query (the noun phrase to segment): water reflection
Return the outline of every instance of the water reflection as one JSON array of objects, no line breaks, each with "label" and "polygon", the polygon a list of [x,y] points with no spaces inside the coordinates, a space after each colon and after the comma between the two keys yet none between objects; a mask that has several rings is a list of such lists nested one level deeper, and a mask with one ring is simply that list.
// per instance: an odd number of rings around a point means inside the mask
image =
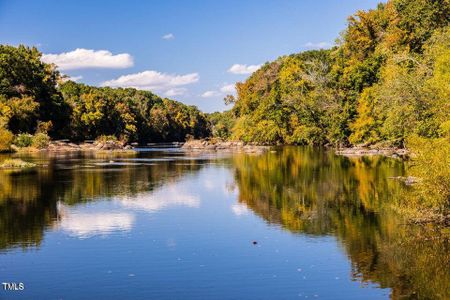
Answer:
[{"label": "water reflection", "polygon": [[235,156],[233,164],[235,168],[235,182],[239,190],[239,201],[270,223],[279,224],[291,232],[316,235],[334,235],[339,239],[352,263],[352,275],[355,280],[377,283],[384,288],[392,288],[392,299],[449,299],[450,265],[449,237],[434,227],[423,227],[407,225],[390,209],[402,192],[402,185],[388,178],[405,175],[405,168],[402,162],[381,157],[367,158],[351,158],[337,157],[329,152],[306,148],[281,148],[276,154],[271,153],[261,156]]},{"label": "water reflection", "polygon": [[[256,215],[267,222],[283,228],[295,236],[327,236],[337,239],[352,265],[352,278],[358,281],[377,284],[383,288],[390,288],[392,299],[449,299],[450,259],[448,236],[433,227],[406,226],[399,216],[394,214],[391,208],[403,190],[402,185],[388,178],[405,175],[405,165],[399,161],[380,157],[366,158],[348,158],[335,156],[332,152],[308,148],[286,147],[259,156],[241,155],[217,159],[212,164],[213,157],[189,157],[175,152],[171,154],[152,152],[125,157],[95,156],[44,157],[40,156],[27,158],[49,166],[40,168],[34,173],[0,173],[0,251],[7,252],[18,248],[40,247],[46,231],[59,229],[72,236],[79,238],[110,235],[111,233],[132,231],[137,222],[137,214],[141,212],[155,214],[171,208],[199,208],[204,203],[200,196],[214,193],[238,200],[229,204],[226,209],[228,214],[234,214],[240,220]],[[232,174],[231,178],[206,177],[186,183],[184,179],[199,172],[206,164],[211,168],[226,168]],[[176,239],[165,237],[166,248],[176,249]],[[108,203],[114,209],[92,209],[91,204]]]},{"label": "water reflection", "polygon": [[196,195],[189,192],[186,188],[175,183],[169,183],[169,184],[160,189],[155,190],[155,191],[139,193],[133,196],[122,196],[114,199],[119,202],[123,207],[141,210],[152,213],[156,212],[165,208],[176,206],[183,206],[195,208],[200,206],[200,198]]},{"label": "water reflection", "polygon": [[73,209],[62,204],[58,204],[58,221],[55,227],[61,229],[70,235],[82,238],[86,238],[97,235],[103,236],[120,231],[130,231],[133,225],[135,218],[133,214],[124,212],[115,213],[107,212],[88,212],[78,211],[77,209]]},{"label": "water reflection", "polygon": [[[113,156],[106,154],[77,154],[59,155],[32,154],[23,158],[45,166],[39,168],[33,173],[25,172],[13,173],[0,171],[0,251],[10,250],[16,248],[38,247],[42,242],[45,230],[49,228],[58,228],[57,222],[62,223],[58,226],[71,234],[84,237],[104,233],[117,228],[129,229],[132,223],[132,215],[114,215],[102,213],[96,215],[91,212],[81,214],[71,207],[78,204],[99,201],[118,201],[125,207],[155,211],[171,205],[184,205],[195,207],[199,205],[199,200],[185,191],[177,191],[175,184],[182,176],[200,170],[205,160],[201,157],[186,158],[177,153],[172,156],[161,159],[161,152],[146,153],[143,164],[140,157],[127,154],[124,159],[120,153]],[[119,161],[134,159],[137,163],[113,165],[110,160]],[[107,163],[107,166],[93,167],[94,163]],[[169,189],[157,189],[163,185],[169,186]],[[148,160],[155,160],[159,163],[148,164]],[[182,158],[183,164],[177,162]]]}]

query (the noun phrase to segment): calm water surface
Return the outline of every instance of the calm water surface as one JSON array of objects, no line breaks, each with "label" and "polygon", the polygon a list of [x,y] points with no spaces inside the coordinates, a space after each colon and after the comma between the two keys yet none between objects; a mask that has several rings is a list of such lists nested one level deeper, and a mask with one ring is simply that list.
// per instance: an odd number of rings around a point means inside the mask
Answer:
[{"label": "calm water surface", "polygon": [[0,299],[389,299],[449,299],[449,252],[448,241],[431,228],[407,226],[389,209],[405,188],[391,177],[404,175],[405,167],[400,161],[378,157],[370,158],[344,158],[318,149],[287,147],[258,156],[241,154],[223,155],[184,153],[175,149],[143,151],[135,155],[71,155],[57,156],[35,155],[25,158],[41,165],[35,171],[16,173],[0,171],[0,282],[24,282],[24,291],[0,291]]}]

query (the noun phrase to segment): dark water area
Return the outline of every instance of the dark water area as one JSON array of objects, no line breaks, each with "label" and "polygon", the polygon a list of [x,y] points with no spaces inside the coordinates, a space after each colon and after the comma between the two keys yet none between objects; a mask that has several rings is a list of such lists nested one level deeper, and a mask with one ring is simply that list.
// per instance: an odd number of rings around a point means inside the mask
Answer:
[{"label": "dark water area", "polygon": [[391,209],[407,187],[390,177],[406,175],[403,161],[380,157],[345,158],[324,150],[298,147],[284,147],[261,155],[184,153],[178,149],[144,149],[136,154],[71,154],[63,155],[29,154],[20,157],[40,165],[36,169],[22,172],[0,171],[0,282],[23,283],[25,289],[16,291],[0,289],[0,299],[431,299],[450,299],[450,257],[448,240],[431,226],[410,226]]}]

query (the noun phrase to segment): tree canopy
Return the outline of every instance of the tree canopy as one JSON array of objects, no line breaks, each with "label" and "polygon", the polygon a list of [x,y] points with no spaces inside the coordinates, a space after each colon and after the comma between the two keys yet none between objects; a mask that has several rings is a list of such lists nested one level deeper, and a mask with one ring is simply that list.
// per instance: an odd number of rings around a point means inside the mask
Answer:
[{"label": "tree canopy", "polygon": [[360,11],[348,18],[348,26],[332,49],[308,51],[281,57],[274,61],[266,64],[254,73],[245,81],[236,85],[238,93],[231,110],[234,120],[229,128],[232,138],[250,142],[274,144],[349,145],[383,143],[402,147],[410,136],[416,135],[426,138],[444,137],[448,132],[450,117],[449,101],[450,47],[450,2],[446,0],[421,0],[417,1],[391,0],[368,11]]},{"label": "tree canopy", "polygon": [[76,141],[96,138],[103,135],[112,135],[124,141],[133,142],[183,141],[187,135],[199,138],[206,137],[211,133],[206,115],[198,110],[195,106],[188,106],[176,101],[161,98],[147,91],[140,91],[135,89],[109,88],[99,88],[68,81],[56,71],[55,66],[41,62],[41,54],[35,47],[31,48],[21,45],[17,47],[5,45],[0,45],[0,134],[3,138],[1,148],[6,148],[7,141],[11,140],[11,134],[45,132],[56,138],[65,138]]}]

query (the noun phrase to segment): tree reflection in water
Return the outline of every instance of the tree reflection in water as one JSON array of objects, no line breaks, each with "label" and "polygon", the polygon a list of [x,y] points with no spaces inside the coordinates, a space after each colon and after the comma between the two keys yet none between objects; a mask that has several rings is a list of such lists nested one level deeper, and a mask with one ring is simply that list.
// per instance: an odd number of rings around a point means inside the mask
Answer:
[{"label": "tree reflection in water", "polygon": [[333,235],[340,241],[352,263],[353,277],[366,282],[378,283],[382,287],[392,288],[392,299],[449,299],[450,264],[449,238],[433,225],[428,227],[407,225],[392,209],[397,197],[402,197],[405,190],[399,183],[388,178],[405,175],[405,165],[400,161],[382,157],[360,157],[356,158],[337,157],[332,152],[309,148],[285,147],[278,149],[277,153],[270,153],[260,156],[235,156],[233,165],[235,169],[235,183],[239,191],[238,200],[270,223],[275,223],[294,233],[317,235]]},{"label": "tree reflection in water", "polygon": [[[127,202],[127,197],[145,194],[162,185],[169,185],[190,172],[197,172],[201,167],[201,160],[193,159],[180,161],[169,159],[152,162],[152,157],[134,162],[127,164],[126,160],[138,157],[128,157],[120,164],[105,164],[99,168],[98,161],[108,161],[112,158],[107,155],[89,155],[71,154],[64,157],[48,157],[37,154],[33,159],[43,162],[49,166],[29,172],[21,172],[15,173],[0,171],[0,251],[5,251],[18,247],[25,249],[39,246],[43,239],[44,232],[47,228],[58,226],[67,227],[69,232],[79,232],[84,230],[71,230],[80,227],[79,222],[69,216],[69,206],[99,200],[119,200],[128,205],[139,205],[140,202]],[[122,222],[127,224],[132,222],[129,216],[113,216],[107,217],[112,225]],[[146,203],[154,206],[163,205],[154,199]],[[191,205],[196,205],[193,199]],[[118,159],[116,154],[113,159]],[[90,215],[90,220],[95,216]]]}]

